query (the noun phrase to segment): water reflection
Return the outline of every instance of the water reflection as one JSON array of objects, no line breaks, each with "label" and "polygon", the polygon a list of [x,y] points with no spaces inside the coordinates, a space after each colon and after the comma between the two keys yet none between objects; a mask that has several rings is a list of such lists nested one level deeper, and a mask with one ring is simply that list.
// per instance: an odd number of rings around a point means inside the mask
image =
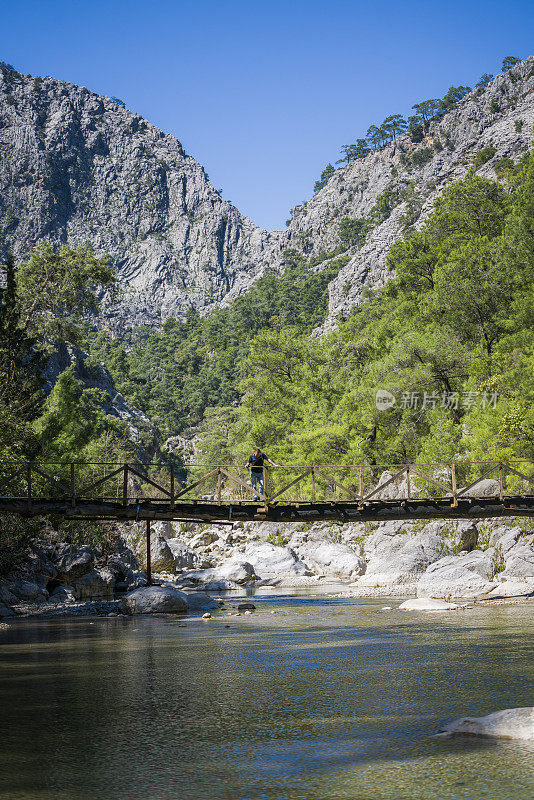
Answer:
[{"label": "water reflection", "polygon": [[438,741],[430,738],[442,722],[467,713],[480,715],[500,708],[532,704],[531,620],[527,609],[507,607],[474,610],[444,617],[374,613],[385,601],[325,601],[307,596],[271,595],[254,598],[259,612],[250,617],[181,622],[168,618],[18,621],[0,636],[2,735],[0,762],[0,799],[5,800],[93,800],[111,797],[121,800],[324,800],[455,798],[525,799],[532,796],[533,749],[528,745],[472,739]]}]

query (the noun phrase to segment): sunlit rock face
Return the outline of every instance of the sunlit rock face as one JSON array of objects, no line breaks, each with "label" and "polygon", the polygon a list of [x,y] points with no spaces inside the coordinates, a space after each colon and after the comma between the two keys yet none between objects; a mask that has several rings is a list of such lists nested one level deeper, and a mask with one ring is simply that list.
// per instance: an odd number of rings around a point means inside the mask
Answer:
[{"label": "sunlit rock face", "polygon": [[117,272],[120,294],[118,302],[106,301],[103,324],[118,329],[145,323],[157,326],[167,318],[183,314],[190,306],[204,311],[218,303],[232,287],[246,287],[257,273],[269,235],[237,211],[210,183],[202,166],[185,153],[181,143],[107,97],[100,97],[89,90],[49,78],[35,79],[4,70],[0,74],[0,221],[4,251],[11,249],[17,258],[24,257],[35,243],[45,239],[74,245],[89,241],[99,254],[109,254]]}]

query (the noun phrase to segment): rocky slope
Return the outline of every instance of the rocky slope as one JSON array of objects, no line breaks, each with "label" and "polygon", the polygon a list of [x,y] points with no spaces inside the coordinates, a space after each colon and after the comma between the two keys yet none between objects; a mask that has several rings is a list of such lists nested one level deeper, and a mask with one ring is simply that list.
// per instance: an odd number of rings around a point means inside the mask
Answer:
[{"label": "rocky slope", "polygon": [[[122,296],[114,305],[107,303],[101,324],[115,330],[142,324],[158,325],[168,317],[181,315],[192,306],[204,312],[245,292],[268,264],[281,266],[283,250],[294,247],[308,257],[329,253],[340,245],[338,231],[340,219],[367,217],[384,191],[392,190],[401,200],[386,219],[370,231],[362,248],[351,248],[351,259],[331,283],[329,316],[323,331],[333,326],[337,315],[346,313],[361,300],[363,288],[381,285],[386,279],[385,258],[390,245],[403,234],[407,213],[412,223],[421,224],[446,183],[464,176],[479,150],[492,145],[496,152],[477,172],[493,177],[495,162],[506,156],[516,162],[531,144],[534,115],[534,56],[470,95],[430,125],[423,141],[414,144],[407,135],[355,162],[337,170],[324,188],[308,201],[294,209],[286,231],[269,233],[256,227],[212,187],[202,167],[184,151],[179,142],[121,106],[120,101],[99,96],[86,89],[49,78],[28,78],[5,66],[0,69],[0,246],[22,258],[33,244],[43,239],[74,244],[90,242],[99,254],[108,252],[116,269]],[[411,209],[402,196],[412,187]]]},{"label": "rocky slope", "polygon": [[337,315],[346,313],[361,301],[363,288],[381,286],[387,278],[385,261],[390,245],[404,234],[405,214],[417,228],[431,212],[433,203],[448,183],[462,178],[472,166],[477,153],[484,148],[493,147],[495,152],[477,171],[478,175],[495,178],[495,164],[506,156],[515,163],[531,147],[534,121],[534,57],[530,57],[505,74],[498,75],[481,91],[472,92],[439,119],[432,121],[423,141],[414,144],[408,135],[401,136],[382,150],[373,152],[366,157],[337,170],[325,187],[306,203],[294,210],[293,218],[280,241],[280,248],[295,247],[311,255],[334,249],[340,242],[338,234],[339,221],[344,217],[355,219],[367,216],[382,193],[389,189],[401,196],[412,185],[414,192],[411,210],[406,200],[396,205],[388,218],[370,232],[363,247],[353,251],[353,256],[329,286],[329,317],[323,329],[332,328]]}]

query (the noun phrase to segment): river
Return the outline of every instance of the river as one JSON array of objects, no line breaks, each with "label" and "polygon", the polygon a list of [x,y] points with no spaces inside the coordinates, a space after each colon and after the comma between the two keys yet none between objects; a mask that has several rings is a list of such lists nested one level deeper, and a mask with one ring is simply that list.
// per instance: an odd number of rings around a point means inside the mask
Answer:
[{"label": "river", "polygon": [[121,618],[19,619],[0,632],[0,800],[392,800],[531,800],[534,793],[534,744],[471,738],[433,739],[441,724],[463,715],[481,715],[504,708],[532,705],[532,635],[534,626],[530,607],[503,605],[448,614],[378,613],[388,601],[315,597],[303,591],[282,594],[258,590],[253,599],[258,611],[250,616],[230,617],[218,613],[210,620],[163,617]]}]

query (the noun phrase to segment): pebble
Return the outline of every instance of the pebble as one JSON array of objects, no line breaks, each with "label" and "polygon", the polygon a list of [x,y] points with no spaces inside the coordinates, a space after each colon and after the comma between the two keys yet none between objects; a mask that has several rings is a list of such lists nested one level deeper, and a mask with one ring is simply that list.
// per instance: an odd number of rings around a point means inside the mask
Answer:
[{"label": "pebble", "polygon": [[246,616],[247,615],[252,615],[252,612],[248,610],[244,612]]},{"label": "pebble", "polygon": [[381,610],[384,611],[392,610],[392,607],[390,606],[385,606],[384,608],[383,606]]},{"label": "pebble", "polygon": [[212,615],[208,612],[207,612],[201,617],[204,619],[211,619],[212,617]]}]

